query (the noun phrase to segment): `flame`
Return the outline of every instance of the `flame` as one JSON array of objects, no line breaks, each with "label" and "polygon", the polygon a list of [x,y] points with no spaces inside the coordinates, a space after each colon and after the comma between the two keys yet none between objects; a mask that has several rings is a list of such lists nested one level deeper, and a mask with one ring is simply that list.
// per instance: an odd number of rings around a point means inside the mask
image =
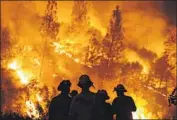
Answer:
[{"label": "flame", "polygon": [[[64,45],[63,45],[59,43],[53,42],[53,46],[55,47],[55,52],[59,54],[64,54],[75,61],[77,63],[81,63],[79,64],[85,65],[85,63],[78,58],[76,58],[70,53],[66,51]],[[86,66],[91,68],[93,66],[90,65],[88,65]]]},{"label": "flame", "polygon": [[140,57],[136,52],[129,49],[126,49],[125,52],[126,56],[125,54],[125,57],[128,61],[129,62],[131,63],[136,62],[140,63],[143,67],[142,73],[144,74],[148,74],[150,70],[150,66],[149,63],[141,58]]},{"label": "flame", "polygon": [[29,101],[26,101],[27,111],[28,116],[35,119],[38,118],[39,118],[39,114],[38,109],[37,111],[35,105],[31,100],[27,100]]},{"label": "flame", "polygon": [[[89,1],[88,4],[93,6],[87,8],[83,2],[78,3],[79,7],[75,6],[76,11],[73,10],[73,1],[65,2],[60,2],[59,6],[57,11],[50,11],[59,2],[47,4],[48,8],[45,10],[46,2],[12,2],[14,3],[2,1],[2,13],[3,17],[2,22],[3,34],[2,39],[2,53],[4,58],[2,62],[2,68],[9,71],[2,74],[4,75],[3,81],[6,81],[7,78],[12,75],[12,81],[19,79],[20,84],[19,88],[5,82],[3,83],[3,89],[6,93],[4,97],[8,99],[8,95],[12,95],[12,100],[6,99],[4,103],[3,110],[4,111],[9,108],[25,116],[27,115],[32,118],[37,119],[41,118],[41,113],[38,107],[39,103],[44,114],[47,114],[48,110],[48,102],[57,92],[51,88],[55,87],[62,78],[70,79],[73,85],[72,88],[77,90],[76,83],[79,75],[84,73],[90,75],[95,85],[95,91],[98,89],[106,89],[109,93],[111,100],[116,97],[112,92],[112,88],[119,83],[127,85],[128,92],[134,99],[137,106],[137,111],[133,113],[133,119],[145,119],[162,118],[163,115],[168,113],[167,107],[161,109],[167,104],[157,99],[159,96],[163,96],[162,101],[166,101],[166,94],[168,94],[174,86],[174,80],[163,75],[162,77],[155,74],[153,67],[157,59],[160,59],[165,51],[164,46],[164,42],[167,38],[164,32],[168,27],[167,19],[161,16],[161,11],[152,6],[159,3],[130,2],[101,2],[97,1],[99,4]],[[117,4],[120,5],[120,9],[123,21],[122,22],[123,31],[125,39],[123,42],[125,49],[122,54],[124,64],[133,63],[137,63],[141,65],[142,69],[138,72],[131,68],[131,72],[124,75],[121,74],[123,64],[119,65],[112,64],[112,67],[107,68],[107,63],[109,58],[106,54],[108,44],[103,42],[109,32],[111,15]],[[168,46],[171,46],[168,61],[172,68],[173,66],[174,77],[176,74],[175,64],[176,62],[175,52],[176,46],[175,41]],[[155,59],[149,59],[149,54],[142,56],[138,50],[143,48],[156,56]],[[45,11],[52,16],[54,17],[45,24],[41,23]],[[162,93],[161,86],[165,86],[165,82],[168,82],[167,87],[167,93]],[[107,77],[105,73],[110,70],[113,77]],[[156,106],[146,104],[153,101],[151,99],[152,96],[154,103],[159,104]],[[98,40],[92,45],[91,41],[94,36]],[[56,23],[59,23],[59,31],[55,28]],[[143,6],[147,10],[142,10],[138,6]],[[151,111],[154,110],[161,111],[157,114]],[[80,18],[84,19],[79,22],[75,20]],[[88,54],[88,64],[86,60],[87,52]],[[10,93],[9,90],[13,89],[14,93]],[[152,93],[143,94],[148,91]],[[12,83],[17,84],[18,80]],[[139,92],[136,95],[137,87]],[[132,48],[128,45],[136,46]],[[17,14],[14,15],[14,9]],[[38,29],[42,26],[44,29]],[[99,61],[94,64],[94,62],[98,60]],[[3,29],[7,27],[9,29]]]},{"label": "flame", "polygon": [[10,69],[17,70],[18,68],[17,61],[15,59],[13,62],[8,65],[9,70]]},{"label": "flame", "polygon": [[[132,113],[133,115],[133,119],[145,119],[152,118],[152,116],[148,116],[148,112],[147,114],[144,110],[145,109],[139,108],[138,107],[137,111]],[[146,118],[146,116],[147,116],[147,117]]]},{"label": "flame", "polygon": [[20,80],[22,84],[27,85],[29,83],[30,79],[32,76],[29,72],[26,72],[21,69],[21,65],[17,60],[13,60],[13,62],[11,63],[9,63],[8,68],[16,71],[16,73]]},{"label": "flame", "polygon": [[36,95],[38,102],[41,102],[43,100],[42,96],[41,96],[38,94]]}]

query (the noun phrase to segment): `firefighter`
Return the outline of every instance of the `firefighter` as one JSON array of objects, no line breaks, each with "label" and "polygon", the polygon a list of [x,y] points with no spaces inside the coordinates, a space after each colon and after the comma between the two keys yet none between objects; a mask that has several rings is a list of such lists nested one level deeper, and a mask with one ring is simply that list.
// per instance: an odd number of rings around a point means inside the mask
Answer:
[{"label": "firefighter", "polygon": [[69,120],[69,109],[71,101],[71,97],[68,96],[70,95],[68,95],[70,91],[71,83],[69,80],[65,80],[61,81],[61,82],[58,87],[58,91],[61,91],[61,93],[57,96],[53,98],[50,104],[49,109],[49,120]]},{"label": "firefighter", "polygon": [[70,97],[73,99],[78,93],[78,91],[76,90],[72,90],[70,94]]},{"label": "firefighter", "polygon": [[116,114],[116,120],[133,120],[132,112],[135,112],[136,110],[136,106],[133,99],[131,98],[133,97],[127,96],[123,93],[126,92],[127,92],[127,91],[123,85],[122,84],[118,84],[114,89],[114,91],[116,91],[118,97],[116,97],[113,101],[112,105],[114,114]]},{"label": "firefighter", "polygon": [[95,94],[88,89],[92,86],[93,86],[93,82],[91,81],[89,76],[87,75],[81,75],[79,79],[78,85],[81,89],[81,93],[80,93],[74,97],[74,99],[72,101],[70,109],[70,114],[73,120],[90,120],[92,107],[94,102],[94,98]]},{"label": "firefighter", "polygon": [[170,94],[168,99],[169,103],[169,106],[171,106],[171,104],[176,105],[177,107],[177,87],[176,87],[171,94],[171,96]]},{"label": "firefighter", "polygon": [[109,97],[106,91],[107,90],[98,90],[97,94],[96,92],[95,100],[92,111],[92,115],[91,120],[113,120],[113,114],[111,106],[112,105],[108,103],[105,101],[109,99]]}]

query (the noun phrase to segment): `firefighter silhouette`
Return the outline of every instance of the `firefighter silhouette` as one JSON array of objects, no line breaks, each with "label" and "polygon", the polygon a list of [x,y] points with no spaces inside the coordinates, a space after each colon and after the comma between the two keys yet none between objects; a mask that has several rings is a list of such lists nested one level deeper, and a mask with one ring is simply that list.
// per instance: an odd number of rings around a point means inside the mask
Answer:
[{"label": "firefighter silhouette", "polygon": [[114,114],[116,114],[116,120],[133,120],[132,113],[134,111],[136,111],[136,106],[133,99],[131,98],[133,97],[127,96],[123,93],[126,92],[127,92],[127,91],[122,84],[118,84],[114,89],[114,91],[116,91],[118,97],[116,97],[113,101],[112,105]]},{"label": "firefighter silhouette", "polygon": [[78,93],[78,91],[76,90],[72,90],[70,94],[70,97],[73,99]]},{"label": "firefighter silhouette", "polygon": [[170,104],[176,105],[177,107],[177,86],[169,96],[168,100],[169,104],[170,107],[172,105]]},{"label": "firefighter silhouette", "polygon": [[70,114],[72,118],[72,120],[90,120],[92,107],[93,106],[95,93],[91,92],[89,89],[92,85],[93,87],[93,82],[91,81],[89,76],[87,75],[81,75],[79,79],[78,85],[81,89],[81,93],[77,94],[72,101],[70,109]]},{"label": "firefighter silhouette", "polygon": [[109,99],[109,97],[106,91],[104,90],[98,90],[98,91],[95,96],[95,99],[92,111],[92,116],[90,120],[113,120],[113,113],[111,105],[109,103],[105,103],[107,102],[105,101]]},{"label": "firefighter silhouette", "polygon": [[70,95],[68,95],[70,91],[71,83],[69,80],[65,80],[61,81],[61,82],[58,87],[58,90],[62,92],[57,96],[53,98],[50,104],[49,109],[49,120],[69,120],[69,109],[71,101],[71,97],[68,96]]}]

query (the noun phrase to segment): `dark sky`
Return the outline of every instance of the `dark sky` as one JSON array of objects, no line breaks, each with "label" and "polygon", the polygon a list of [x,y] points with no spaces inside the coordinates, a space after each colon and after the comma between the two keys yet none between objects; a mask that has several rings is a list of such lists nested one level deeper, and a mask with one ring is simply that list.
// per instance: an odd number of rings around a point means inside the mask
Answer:
[{"label": "dark sky", "polygon": [[176,6],[177,2],[175,1],[168,1],[164,2],[163,6],[164,4],[164,11],[166,15],[167,17],[168,15],[169,21],[170,23],[174,25],[176,25],[176,13],[177,15],[176,9],[177,7]]}]

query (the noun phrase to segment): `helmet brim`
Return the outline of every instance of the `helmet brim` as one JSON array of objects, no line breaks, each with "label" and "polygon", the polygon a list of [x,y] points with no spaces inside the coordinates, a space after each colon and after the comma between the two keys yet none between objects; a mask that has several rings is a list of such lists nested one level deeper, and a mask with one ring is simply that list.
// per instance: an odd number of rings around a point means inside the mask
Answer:
[{"label": "helmet brim", "polygon": [[121,92],[127,92],[127,90],[125,89],[120,89],[114,88],[114,91]]}]

